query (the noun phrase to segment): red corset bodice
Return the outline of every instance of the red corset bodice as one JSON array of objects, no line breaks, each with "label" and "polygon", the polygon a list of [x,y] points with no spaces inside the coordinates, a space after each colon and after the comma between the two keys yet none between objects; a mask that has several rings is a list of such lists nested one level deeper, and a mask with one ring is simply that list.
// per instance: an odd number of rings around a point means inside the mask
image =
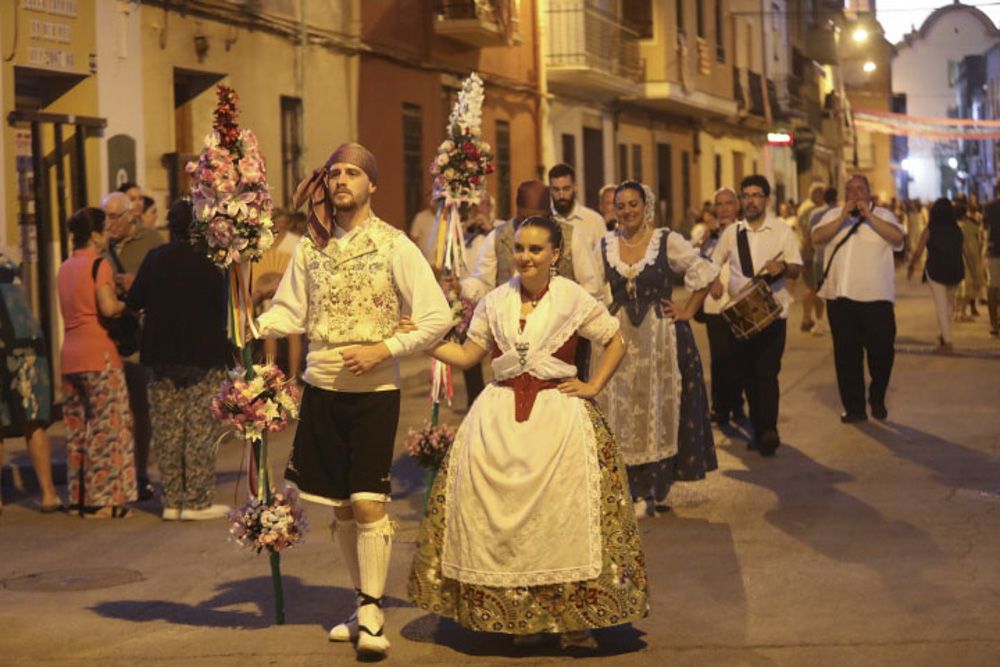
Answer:
[{"label": "red corset bodice", "polygon": [[[511,387],[514,391],[515,403],[515,419],[519,422],[526,421],[529,417],[539,391],[558,387],[562,380],[543,380],[527,372],[502,381],[497,381],[498,385]],[[552,356],[568,364],[574,364],[576,350],[579,338],[577,334],[572,334]],[[497,347],[493,349],[493,358],[497,358],[501,353]],[[520,322],[522,330],[526,321],[522,319]]]}]

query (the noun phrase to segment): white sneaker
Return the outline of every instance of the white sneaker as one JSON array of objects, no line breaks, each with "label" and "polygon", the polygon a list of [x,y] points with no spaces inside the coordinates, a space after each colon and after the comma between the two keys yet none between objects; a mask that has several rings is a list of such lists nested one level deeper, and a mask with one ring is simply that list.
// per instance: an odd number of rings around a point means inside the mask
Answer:
[{"label": "white sneaker", "polygon": [[230,511],[229,505],[214,504],[202,509],[182,509],[180,512],[180,520],[186,521],[195,520],[213,520],[227,517]]},{"label": "white sneaker", "polygon": [[811,330],[811,334],[818,337],[826,335],[829,332],[824,320],[823,322],[822,320],[815,323]]},{"label": "white sneaker", "polygon": [[181,509],[176,507],[164,507],[162,514],[162,519],[165,521],[177,521],[181,519]]},{"label": "white sneaker", "polygon": [[356,610],[347,620],[335,626],[329,631],[328,636],[329,641],[338,642],[345,642],[357,640],[359,632],[357,614]]}]

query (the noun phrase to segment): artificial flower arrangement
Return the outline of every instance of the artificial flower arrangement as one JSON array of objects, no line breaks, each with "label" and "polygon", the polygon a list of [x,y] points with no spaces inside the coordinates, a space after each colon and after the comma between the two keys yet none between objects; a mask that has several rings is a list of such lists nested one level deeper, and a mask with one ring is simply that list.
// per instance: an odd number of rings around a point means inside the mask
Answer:
[{"label": "artificial flower arrangement", "polygon": [[447,424],[433,424],[426,419],[420,430],[411,427],[408,431],[404,446],[409,455],[413,456],[422,467],[428,470],[438,470],[455,438],[456,430]]},{"label": "artificial flower arrangement", "polygon": [[229,373],[229,379],[223,382],[212,401],[211,410],[215,419],[231,426],[245,439],[254,440],[262,438],[263,434],[283,431],[298,414],[300,392],[294,384],[288,381],[282,371],[275,364],[254,364],[251,379],[247,379],[248,374],[243,367],[237,367]]},{"label": "artificial flower arrangement", "polygon": [[464,343],[471,323],[475,308],[475,304],[470,300],[464,297],[456,290],[447,290],[446,297],[451,308],[452,322],[452,327],[446,337],[449,339],[459,343]]},{"label": "artificial flower arrangement", "polygon": [[308,525],[295,505],[298,494],[277,492],[272,485],[266,434],[283,430],[298,413],[298,391],[273,364],[256,365],[252,364],[252,341],[246,332],[256,335],[251,297],[251,272],[250,268],[273,243],[271,214],[272,204],[267,185],[264,161],[253,132],[237,127],[235,90],[219,84],[212,132],[207,137],[199,159],[186,165],[192,181],[191,193],[194,216],[191,232],[192,245],[227,275],[227,329],[230,342],[240,351],[242,366],[235,369],[213,398],[210,410],[215,418],[232,426],[244,439],[251,453],[247,478],[250,498],[247,504],[232,513],[231,532],[240,544],[268,552],[274,590],[275,622],[281,626],[285,621],[283,590],[280,568],[280,550],[300,540]]},{"label": "artificial flower arrangement", "polygon": [[213,132],[206,137],[199,160],[187,163],[186,170],[191,176],[191,191],[194,215],[190,236],[194,245],[219,267],[226,268],[236,262],[256,261],[274,242],[271,217],[273,205],[267,186],[265,165],[254,133],[247,129],[240,129],[236,123],[236,103],[239,98],[233,89],[220,84]]},{"label": "artificial flower arrangement", "polygon": [[484,97],[483,81],[473,72],[464,82],[448,121],[447,136],[439,146],[437,156],[430,169],[445,206],[464,203],[475,204],[479,202],[484,192],[486,175],[494,172],[492,146],[481,138],[482,108]]},{"label": "artificial flower arrangement", "polygon": [[265,549],[271,552],[277,552],[294,545],[303,539],[304,533],[310,528],[301,508],[297,507],[298,493],[289,487],[284,493],[274,493],[269,503],[252,496],[243,507],[232,510],[229,515],[231,523],[230,533],[239,545],[255,550],[258,554]]}]

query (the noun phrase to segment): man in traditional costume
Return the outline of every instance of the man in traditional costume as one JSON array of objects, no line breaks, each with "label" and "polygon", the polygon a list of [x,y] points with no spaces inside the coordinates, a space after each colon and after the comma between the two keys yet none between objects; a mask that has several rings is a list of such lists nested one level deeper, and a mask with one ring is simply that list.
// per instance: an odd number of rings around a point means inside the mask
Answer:
[{"label": "man in traditional costume", "polygon": [[[461,280],[461,296],[476,302],[497,286],[505,283],[515,274],[514,251],[514,238],[516,231],[523,220],[532,216],[551,216],[551,204],[549,188],[539,181],[525,181],[519,185],[516,198],[516,214],[514,218],[497,226],[488,234],[472,264],[469,275]],[[557,274],[579,283],[589,294],[600,299],[603,292],[603,280],[595,261],[589,236],[578,233],[571,223],[561,222],[563,251],[556,265]]]},{"label": "man in traditional costume", "polygon": [[[358,609],[349,619],[330,630],[330,641],[357,640],[358,655],[381,655],[389,649],[381,606],[390,560],[393,529],[384,509],[390,498],[390,469],[400,409],[399,356],[419,351],[441,339],[451,325],[451,312],[431,269],[415,244],[402,232],[371,213],[370,198],[377,188],[376,158],[360,144],[343,144],[296,191],[296,204],[309,203],[308,231],[298,244],[268,310],[259,319],[261,336],[270,338],[305,333],[309,340],[300,419],[285,477],[299,488],[303,499],[335,507],[334,539],[339,543],[358,596]],[[417,327],[410,332],[397,332],[397,326],[405,312]]]},{"label": "man in traditional costume", "polygon": [[[420,607],[451,618],[474,630],[534,638],[559,633],[573,639],[591,629],[618,625],[641,619],[648,611],[644,559],[620,454],[609,428],[591,399],[605,386],[625,353],[617,319],[577,284],[553,273],[560,257],[560,225],[548,217],[529,217],[519,226],[514,245],[518,274],[480,300],[463,346],[450,342],[436,346],[433,357],[463,369],[479,362],[492,350],[493,380],[469,411],[436,478],[421,527],[409,585],[409,595]],[[575,347],[582,336],[606,346],[589,382],[578,380],[573,363]]]}]

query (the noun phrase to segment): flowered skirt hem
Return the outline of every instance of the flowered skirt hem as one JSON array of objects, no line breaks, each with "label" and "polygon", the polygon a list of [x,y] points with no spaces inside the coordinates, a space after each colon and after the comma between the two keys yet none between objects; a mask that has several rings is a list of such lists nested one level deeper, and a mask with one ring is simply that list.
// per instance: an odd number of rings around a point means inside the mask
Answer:
[{"label": "flowered skirt hem", "polygon": [[495,587],[464,583],[444,577],[441,570],[441,557],[445,531],[445,514],[448,472],[446,461],[436,476],[421,525],[408,588],[409,597],[422,609],[450,618],[471,630],[508,634],[557,633],[615,626],[636,621],[648,615],[647,582],[643,552],[625,475],[625,464],[604,419],[596,408],[588,402],[588,414],[594,427],[601,480],[601,499],[602,570],[596,578],[582,581],[525,587]]}]

